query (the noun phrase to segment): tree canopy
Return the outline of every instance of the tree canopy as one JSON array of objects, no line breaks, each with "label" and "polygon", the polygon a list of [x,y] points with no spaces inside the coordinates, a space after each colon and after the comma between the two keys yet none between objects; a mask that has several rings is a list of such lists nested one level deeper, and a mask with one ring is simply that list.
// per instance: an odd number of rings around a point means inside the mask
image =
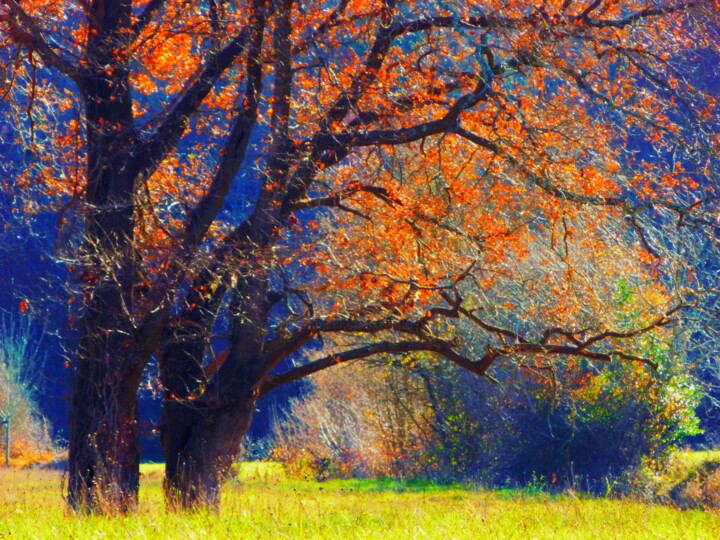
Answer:
[{"label": "tree canopy", "polygon": [[[717,230],[718,108],[696,70],[701,60],[718,54],[717,4],[714,0],[529,1],[483,2],[251,1],[101,0],[69,2],[1,0],[0,30],[9,46],[1,84],[19,139],[33,158],[21,174],[3,180],[6,192],[23,195],[27,211],[50,205],[60,213],[60,251],[72,268],[77,293],[73,317],[78,336],[71,423],[69,501],[77,508],[133,509],[138,483],[137,392],[150,361],[157,358],[165,406],[161,436],[167,460],[166,488],[171,504],[217,503],[221,480],[248,425],[258,395],[335,364],[384,353],[430,352],[483,377],[502,358],[563,356],[656,363],[632,346],[634,338],[673,324],[697,301],[683,289],[695,285],[693,271],[676,258],[684,230]],[[632,327],[622,327],[608,309],[608,296],[622,279],[631,280],[643,294]],[[326,336],[334,336],[324,356],[283,370],[278,368],[290,354],[323,344]],[[666,229],[674,240],[661,244],[656,238]]]}]

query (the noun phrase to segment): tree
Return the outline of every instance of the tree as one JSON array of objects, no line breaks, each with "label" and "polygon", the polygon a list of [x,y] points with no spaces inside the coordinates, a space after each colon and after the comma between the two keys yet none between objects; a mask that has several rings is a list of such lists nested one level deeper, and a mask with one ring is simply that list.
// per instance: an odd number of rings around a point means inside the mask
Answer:
[{"label": "tree", "polygon": [[[220,486],[261,394],[335,364],[382,353],[431,352],[481,376],[500,358],[523,353],[643,361],[614,342],[670,324],[686,304],[681,296],[648,308],[641,325],[628,332],[571,323],[578,310],[562,301],[552,326],[505,326],[506,319],[486,320],[461,285],[473,282],[481,292],[502,277],[504,260],[522,260],[529,238],[545,230],[559,246],[572,240],[574,216],[602,209],[589,223],[613,223],[615,236],[633,234],[648,252],[643,217],[661,208],[692,224],[715,200],[705,179],[717,164],[712,140],[716,102],[684,83],[694,49],[716,47],[714,1],[576,1],[472,3],[256,0],[247,3],[216,0],[192,4],[175,0],[100,0],[71,2],[2,0],[2,33],[13,49],[2,89],[17,107],[19,132],[35,159],[17,179],[35,204],[56,204],[64,224],[65,256],[72,266],[77,290],[78,353],[74,362],[68,499],[75,509],[126,511],[135,507],[138,486],[137,391],[148,362],[157,358],[164,395],[162,438],[167,463],[166,492],[170,505],[218,504]],[[346,348],[283,372],[276,369],[289,354],[318,344],[327,333],[353,337]],[[442,330],[444,319],[468,321],[485,332],[484,350],[476,354]],[[664,157],[638,171],[629,145],[634,136],[647,139]],[[666,156],[688,154],[703,168],[685,172]],[[660,273],[666,269],[638,246],[636,252]],[[216,355],[212,338],[220,329],[226,348]],[[507,312],[513,309],[498,295],[483,297]],[[363,259],[357,263],[347,257],[361,247]]]},{"label": "tree", "polygon": [[[492,372],[496,385],[472,378],[472,374],[440,364],[431,355],[415,353],[369,361],[315,377],[307,392],[293,401],[276,429],[276,457],[302,473],[371,476],[433,476],[479,480],[502,485],[507,481],[525,483],[542,476],[554,488],[581,485],[584,489],[606,491],[608,480],[640,466],[643,458],[658,467],[672,448],[699,431],[695,412],[701,392],[691,369],[692,351],[687,350],[688,331],[677,326],[628,336],[622,348],[659,365],[654,371],[639,363],[565,360],[540,353],[518,354],[503,359],[503,367]],[[531,245],[532,255],[509,262],[512,278],[483,288],[483,296],[500,292],[504,300],[513,304],[511,309],[483,316],[506,328],[548,327],[553,323],[546,318],[559,316],[561,307],[552,289],[562,288],[567,307],[582,306],[573,310],[571,320],[587,328],[609,328],[626,333],[638,327],[637,317],[646,317],[647,305],[662,305],[662,286],[643,271],[642,264],[634,264],[629,247],[613,252],[610,245],[594,256],[582,246],[600,245],[600,240],[588,243],[588,227],[579,227],[576,236],[563,247],[561,261],[570,260],[573,276],[547,280],[534,275],[538,268],[552,269],[554,247],[538,241]],[[464,343],[488,343],[482,328],[459,320],[451,334]],[[469,305],[478,293],[466,285],[461,288]],[[503,305],[498,299],[480,303],[484,307]],[[554,312],[541,309],[550,302],[556,305]],[[622,268],[608,257],[628,261]]]},{"label": "tree", "polygon": [[15,463],[20,462],[30,464],[53,458],[51,441],[49,440],[47,423],[39,412],[37,404],[38,378],[37,374],[41,348],[39,333],[33,330],[30,320],[22,315],[10,315],[3,313],[0,317],[0,418],[4,423],[3,429],[7,430],[0,444],[3,458],[13,458],[12,453],[21,446],[25,449],[24,455],[19,456]]}]

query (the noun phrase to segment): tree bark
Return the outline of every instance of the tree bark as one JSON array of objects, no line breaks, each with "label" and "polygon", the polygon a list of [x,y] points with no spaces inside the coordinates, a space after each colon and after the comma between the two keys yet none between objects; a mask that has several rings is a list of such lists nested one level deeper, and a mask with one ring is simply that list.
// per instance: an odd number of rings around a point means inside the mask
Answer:
[{"label": "tree bark", "polygon": [[120,381],[108,374],[108,367],[122,360],[113,357],[95,360],[88,358],[82,360],[78,369],[72,404],[73,410],[71,418],[70,435],[68,502],[75,511],[103,513],[125,513],[136,509],[139,484],[140,448],[138,442],[138,428],[136,395],[123,384],[116,386]]},{"label": "tree bark", "polygon": [[[145,364],[132,316],[132,289],[135,278],[135,260],[125,230],[131,226],[131,204],[125,214],[114,212],[100,212],[88,226],[88,237],[81,267],[81,279],[83,308],[79,323],[78,355],[76,360],[70,424],[68,501],[74,510],[107,513],[132,511],[136,507],[138,493],[140,448],[138,443],[137,394]],[[115,235],[109,236],[106,231],[115,231]]]},{"label": "tree bark", "polygon": [[163,444],[166,465],[166,474],[164,484],[166,503],[170,510],[196,510],[207,508],[217,511],[220,507],[221,488],[229,473],[251,421],[255,399],[248,391],[241,391],[234,401],[220,408],[209,398],[195,407],[186,402],[165,402]]},{"label": "tree bark", "polygon": [[161,439],[166,463],[165,492],[168,509],[219,509],[222,484],[227,477],[250,423],[261,381],[265,374],[260,361],[268,312],[271,306],[268,291],[267,269],[258,268],[252,277],[242,279],[234,293],[235,298],[230,309],[233,314],[229,349],[216,374],[207,380],[202,365],[209,337],[199,329],[212,328],[212,322],[217,315],[218,306],[213,299],[207,299],[203,307],[198,306],[186,313],[169,341],[165,343],[160,360],[160,372],[165,394]]},{"label": "tree bark", "polygon": [[83,97],[86,125],[87,171],[85,239],[77,261],[82,309],[79,322],[78,355],[76,359],[70,424],[68,501],[75,511],[110,513],[131,511],[137,506],[140,450],[138,442],[137,394],[147,355],[135,328],[133,288],[137,280],[137,257],[133,243],[135,223],[135,194],[138,177],[137,141],[133,120],[128,59],[116,49],[131,21],[132,5],[128,0],[106,0],[98,12],[97,29],[88,36],[86,66],[78,83]]},{"label": "tree bark", "polygon": [[131,305],[133,260],[129,257],[121,258],[115,269],[107,270],[110,263],[92,252],[83,268],[83,312],[80,319],[80,328],[70,421],[68,502],[75,511],[109,513],[133,511],[137,503],[140,450],[138,442],[137,393],[145,363],[139,357],[131,316],[127,311]]}]

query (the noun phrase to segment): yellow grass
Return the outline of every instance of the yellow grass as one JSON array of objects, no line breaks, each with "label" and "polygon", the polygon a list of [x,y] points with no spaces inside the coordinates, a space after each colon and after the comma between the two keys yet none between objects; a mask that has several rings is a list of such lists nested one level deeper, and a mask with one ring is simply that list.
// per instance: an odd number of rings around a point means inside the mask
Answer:
[{"label": "yellow grass", "polygon": [[278,465],[252,465],[241,467],[238,476],[245,477],[245,482],[230,481],[225,491],[221,513],[172,514],[164,511],[161,496],[159,466],[144,466],[140,508],[136,515],[117,518],[98,517],[75,517],[68,514],[61,498],[61,475],[55,472],[0,470],[0,538],[22,539],[147,538],[152,539],[259,538],[388,539],[429,538],[516,539],[549,538],[623,538],[720,539],[720,515],[700,511],[680,511],[669,507],[617,500],[583,499],[568,495],[553,498],[546,495],[524,496],[516,492],[480,492],[455,486],[429,488],[420,491],[388,489],[398,484],[358,481],[302,482],[283,479]]},{"label": "yellow grass", "polygon": [[658,476],[658,480],[660,484],[659,495],[665,495],[675,486],[684,480],[702,465],[707,464],[720,463],[720,451],[715,450],[713,451],[683,451],[673,454],[666,464],[664,470],[662,470]]}]

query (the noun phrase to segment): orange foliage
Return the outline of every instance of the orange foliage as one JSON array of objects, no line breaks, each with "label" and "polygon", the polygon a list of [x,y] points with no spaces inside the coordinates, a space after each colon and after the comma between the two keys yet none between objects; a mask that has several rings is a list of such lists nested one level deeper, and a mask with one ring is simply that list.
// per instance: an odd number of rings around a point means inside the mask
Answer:
[{"label": "orange foliage", "polygon": [[[526,0],[516,0],[498,5],[470,2],[438,7],[421,1],[404,4],[393,13],[372,2],[352,1],[335,6],[322,2],[291,3],[293,90],[287,118],[295,146],[320,134],[343,136],[353,131],[409,129],[442,120],[458,97],[476,95],[477,104],[462,111],[456,124],[489,144],[480,148],[453,127],[443,130],[444,135],[409,144],[400,156],[393,143],[381,153],[358,151],[328,169],[317,156],[318,181],[334,194],[346,188],[348,179],[382,186],[404,204],[390,208],[368,192],[353,198],[358,210],[375,217],[371,224],[349,223],[327,249],[346,249],[350,236],[384,240],[378,245],[357,245],[359,251],[375,256],[373,273],[383,276],[368,282],[366,272],[338,272],[334,286],[357,288],[363,298],[369,288],[383,289],[388,299],[403,295],[396,283],[410,281],[425,289],[456,275],[476,257],[457,252],[458,240],[446,226],[449,219],[460,224],[468,238],[480,237],[489,271],[482,279],[492,280],[492,264],[525,255],[535,233],[522,225],[578,212],[556,195],[565,191],[578,198],[611,199],[631,187],[642,199],[678,203],[680,194],[700,186],[695,178],[665,164],[645,164],[626,185],[622,172],[625,162],[621,142],[632,128],[595,111],[608,103],[634,125],[650,118],[646,137],[661,147],[680,131],[669,113],[678,105],[650,87],[638,93],[638,79],[651,70],[672,80],[668,52],[705,45],[706,35],[690,26],[687,12],[678,8],[649,25],[620,24],[629,13],[651,8],[636,0],[595,4],[546,1],[541,10]],[[140,134],[152,134],[178,99],[198,80],[206,58],[197,52],[200,41],[210,52],[222,49],[256,17],[249,5],[206,7],[168,0],[127,46],[115,45],[113,63],[103,67],[111,75],[129,60],[135,120]],[[242,55],[203,99],[199,113],[188,122],[185,133],[192,143],[167,156],[137,194],[137,247],[150,260],[174,258],[189,210],[208,191],[223,137],[236,115],[239,91],[246,82],[246,70],[238,68]],[[41,191],[55,204],[83,196],[81,126],[75,119],[60,128],[41,109],[81,109],[73,91],[57,92],[54,84],[45,79],[34,82],[32,107],[47,133],[45,152],[37,152],[38,165],[20,176],[19,185]],[[24,7],[40,29],[61,33],[68,56],[85,61],[88,36],[97,31],[84,3],[34,1]],[[369,56],[387,21],[431,21],[423,32],[402,31],[375,62]],[[259,58],[268,77],[276,71],[277,52],[267,39]],[[328,113],[353,91],[357,93],[354,107],[337,119]],[[269,95],[259,111],[258,121],[271,124],[275,97]],[[349,269],[347,264],[322,257],[317,269]],[[24,18],[7,13],[5,31],[23,27]],[[213,243],[229,231],[219,223],[209,235]],[[32,64],[18,63],[17,74],[31,77]],[[269,203],[279,206],[286,179]],[[130,20],[136,23],[143,3],[136,3]],[[276,17],[270,17],[267,32],[275,32]],[[188,207],[185,212],[166,212],[166,208]],[[705,99],[705,109],[712,112],[715,103]],[[308,241],[307,250],[317,256],[316,246]],[[332,21],[321,30],[317,21]]]},{"label": "orange foliage", "polygon": [[[56,453],[50,450],[45,446],[35,443],[23,438],[20,438],[11,442],[10,449],[10,466],[14,468],[25,468],[50,462],[57,457]],[[0,445],[0,458],[4,460],[5,450],[4,445]]]}]

